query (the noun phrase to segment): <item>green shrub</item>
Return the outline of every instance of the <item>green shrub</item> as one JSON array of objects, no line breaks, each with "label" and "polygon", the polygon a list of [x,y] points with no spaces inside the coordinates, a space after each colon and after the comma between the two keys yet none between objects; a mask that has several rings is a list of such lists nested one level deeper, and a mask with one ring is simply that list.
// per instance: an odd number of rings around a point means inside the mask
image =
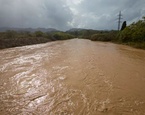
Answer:
[{"label": "green shrub", "polygon": [[36,37],[43,37],[44,35],[44,33],[40,31],[36,31],[35,34]]},{"label": "green shrub", "polygon": [[109,34],[95,34],[91,36],[91,40],[96,41],[111,41],[111,37],[110,39]]},{"label": "green shrub", "polygon": [[142,19],[144,20],[139,20],[138,22],[134,23],[127,27],[122,31],[120,32],[119,36],[119,40],[123,42],[140,42],[145,41],[145,18]]},{"label": "green shrub", "polygon": [[145,42],[129,42],[125,44],[136,48],[145,49]]},{"label": "green shrub", "polygon": [[74,38],[74,36],[66,33],[60,32],[56,32],[58,33],[54,33],[53,36],[55,40],[65,40]]}]

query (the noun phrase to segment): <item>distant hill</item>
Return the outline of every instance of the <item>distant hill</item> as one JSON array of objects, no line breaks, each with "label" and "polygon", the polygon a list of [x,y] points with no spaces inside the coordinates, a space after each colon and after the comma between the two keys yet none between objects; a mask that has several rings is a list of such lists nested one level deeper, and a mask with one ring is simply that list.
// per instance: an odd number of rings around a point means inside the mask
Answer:
[{"label": "distant hill", "polygon": [[0,28],[0,32],[4,32],[8,30],[13,30],[19,32],[23,32],[27,31],[32,32],[38,31],[47,32],[56,32],[60,31],[53,28],[12,28],[2,27],[4,28]]}]

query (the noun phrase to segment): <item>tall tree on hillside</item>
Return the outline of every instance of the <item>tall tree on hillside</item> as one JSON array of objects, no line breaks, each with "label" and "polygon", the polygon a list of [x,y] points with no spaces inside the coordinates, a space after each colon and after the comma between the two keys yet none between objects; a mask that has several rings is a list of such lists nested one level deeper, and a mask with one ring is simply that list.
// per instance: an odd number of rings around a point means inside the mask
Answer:
[{"label": "tall tree on hillside", "polygon": [[121,31],[125,29],[126,27],[126,21],[124,21],[121,28]]}]

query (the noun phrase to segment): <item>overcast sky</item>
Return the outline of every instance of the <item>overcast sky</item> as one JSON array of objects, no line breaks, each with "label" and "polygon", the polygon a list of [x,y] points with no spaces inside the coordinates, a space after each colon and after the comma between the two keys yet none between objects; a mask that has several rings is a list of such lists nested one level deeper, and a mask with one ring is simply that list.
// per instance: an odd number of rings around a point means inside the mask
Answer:
[{"label": "overcast sky", "polygon": [[80,28],[99,29],[117,29],[117,16],[120,10],[122,13],[122,21],[126,20],[128,25],[129,24],[142,18],[142,16],[145,16],[145,0],[0,0],[0,27],[11,27],[28,28],[26,27],[36,28],[40,27],[45,28],[55,28],[61,30],[66,30],[72,28]]}]

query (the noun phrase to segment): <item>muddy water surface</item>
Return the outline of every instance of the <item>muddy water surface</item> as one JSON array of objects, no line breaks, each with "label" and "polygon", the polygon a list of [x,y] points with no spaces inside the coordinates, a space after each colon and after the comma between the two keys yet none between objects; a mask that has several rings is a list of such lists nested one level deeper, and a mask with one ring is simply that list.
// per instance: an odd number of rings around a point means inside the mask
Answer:
[{"label": "muddy water surface", "polygon": [[145,114],[145,51],[136,49],[121,45],[117,45],[110,43],[93,42],[88,40],[76,39],[65,41],[58,41],[45,44],[36,45],[0,50],[0,115],[141,115]]}]

